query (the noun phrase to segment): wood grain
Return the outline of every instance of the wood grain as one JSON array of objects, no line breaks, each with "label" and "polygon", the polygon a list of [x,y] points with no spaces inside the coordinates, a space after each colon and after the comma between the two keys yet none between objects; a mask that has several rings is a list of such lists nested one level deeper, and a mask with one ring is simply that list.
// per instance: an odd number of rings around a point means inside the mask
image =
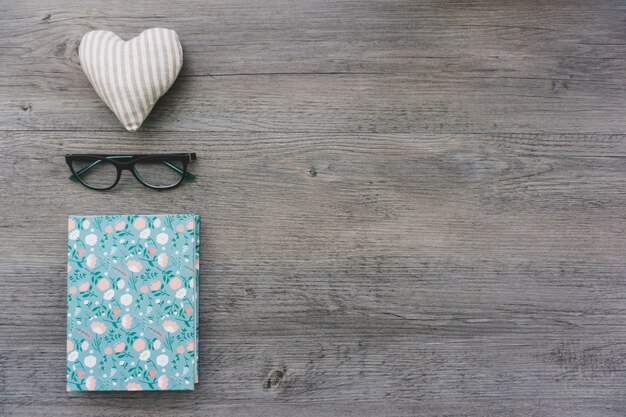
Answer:
[{"label": "wood grain", "polygon": [[621,74],[624,64],[623,6],[616,2],[552,2],[550,6],[534,3],[512,6],[505,2],[447,2],[443,5],[402,1],[385,2],[264,2],[260,5],[248,5],[244,2],[180,2],[174,6],[169,2],[143,9],[130,2],[111,7],[92,5],[87,12],[82,2],[62,2],[63,7],[9,4],[0,33],[0,46],[10,62],[0,68],[0,94],[8,98],[0,103],[0,122],[5,129],[71,130],[122,129],[90,86],[78,63],[77,46],[82,35],[93,28],[108,29],[128,38],[151,26],[166,26],[178,31],[185,51],[185,63],[179,80],[143,127],[144,131],[426,132],[588,132],[621,133],[625,92]]},{"label": "wood grain", "polygon": [[[625,52],[624,5],[620,2],[385,1],[305,2],[236,0],[138,3],[0,2],[0,197],[0,416],[304,415],[389,416],[623,416],[626,412],[626,210]],[[190,393],[101,393],[94,395],[65,392],[65,227],[67,214],[194,212],[202,215],[200,384]],[[76,58],[77,41],[88,29],[107,28],[127,37],[151,25],[169,27],[179,32],[186,56],[181,76],[138,133],[127,133],[90,89]],[[126,175],[113,192],[97,194],[69,181],[63,155],[72,152],[160,152],[196,151],[199,158],[190,169],[199,179],[169,192],[151,192]]]}]

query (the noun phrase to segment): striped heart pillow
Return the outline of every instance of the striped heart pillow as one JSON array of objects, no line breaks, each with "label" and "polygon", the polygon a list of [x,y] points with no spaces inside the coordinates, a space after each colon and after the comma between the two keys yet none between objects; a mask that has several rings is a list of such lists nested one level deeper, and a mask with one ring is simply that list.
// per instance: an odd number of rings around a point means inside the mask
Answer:
[{"label": "striped heart pillow", "polygon": [[136,37],[128,41],[123,40],[110,31],[96,30],[85,34],[80,42],[79,55],[81,65],[90,82],[100,97],[115,114],[128,131],[136,131],[147,117],[157,101],[171,86],[177,77],[182,66],[183,57],[181,44],[175,31],[162,28],[153,28],[144,31]]}]

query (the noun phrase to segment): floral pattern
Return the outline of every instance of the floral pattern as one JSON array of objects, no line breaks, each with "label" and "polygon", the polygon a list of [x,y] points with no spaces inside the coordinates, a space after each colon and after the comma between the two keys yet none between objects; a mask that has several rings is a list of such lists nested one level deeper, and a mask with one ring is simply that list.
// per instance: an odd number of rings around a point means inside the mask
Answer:
[{"label": "floral pattern", "polygon": [[68,266],[67,335],[67,391],[146,390],[191,390],[197,381],[197,359],[199,244],[199,216],[191,214],[154,215],[70,216],[68,220]]}]

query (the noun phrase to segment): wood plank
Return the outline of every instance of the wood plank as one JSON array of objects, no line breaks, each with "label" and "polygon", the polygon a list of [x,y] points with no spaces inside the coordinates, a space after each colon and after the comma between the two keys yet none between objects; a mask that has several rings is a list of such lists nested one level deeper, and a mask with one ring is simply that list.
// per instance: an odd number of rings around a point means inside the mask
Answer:
[{"label": "wood plank", "polygon": [[87,14],[82,7],[37,3],[9,10],[13,18],[5,20],[0,31],[0,45],[8,62],[0,68],[0,94],[11,99],[0,102],[0,123],[4,130],[122,130],[120,125],[91,88],[78,63],[77,48],[81,36],[92,28],[107,28],[127,37],[137,33],[137,18],[144,28],[156,25],[172,27],[180,33],[186,55],[180,79],[158,105],[144,127],[145,131],[181,131],[434,132],[590,132],[621,133],[626,99],[622,76],[626,43],[622,43],[622,6],[561,2],[549,8],[532,3],[499,7],[488,3],[474,9],[461,2],[407,6],[406,2],[311,3],[294,4],[273,2],[261,8],[244,8],[245,2],[225,2],[206,9],[193,2],[183,2],[177,6],[138,8],[132,4],[94,5]]},{"label": "wood plank", "polygon": [[[2,300],[16,307],[0,311],[2,360],[8,363],[1,378],[11,394],[2,401],[12,413],[27,403],[47,404],[45,409],[29,408],[29,412],[59,414],[69,405],[86,410],[86,414],[135,412],[135,406],[167,413],[174,396],[153,397],[122,395],[114,408],[108,395],[97,397],[62,393],[64,324],[64,258],[65,215],[75,213],[189,211],[202,215],[201,383],[181,411],[192,413],[209,410],[217,415],[245,413],[251,405],[276,406],[278,414],[295,412],[291,404],[332,404],[307,408],[301,413],[349,413],[342,402],[366,402],[352,410],[357,414],[411,415],[423,413],[521,415],[530,409],[541,415],[615,415],[624,410],[625,330],[623,326],[624,262],[624,135],[541,135],[373,134],[359,135],[178,133],[175,145],[169,133],[139,133],[143,143],[112,132],[3,132],[1,142],[6,166],[16,171],[11,184],[0,184],[0,192],[10,199],[0,209],[4,235],[0,245],[6,265],[21,265],[4,277]],[[135,181],[125,181],[112,193],[89,192],[68,181],[62,152],[111,151],[125,152],[155,149],[202,151],[193,169],[199,180],[171,192],[146,195]],[[38,391],[25,376],[37,374]],[[42,204],[53,209],[41,221]],[[36,144],[26,156],[22,151],[26,143]],[[37,242],[37,256],[27,249]],[[29,292],[18,290],[29,282]]]},{"label": "wood plank", "polygon": [[[407,416],[625,416],[626,332],[624,325],[626,257],[626,138],[624,128],[625,4],[614,0],[534,2],[453,1],[303,1],[196,0],[141,3],[32,0],[0,3],[0,280],[0,416],[302,415]],[[67,214],[178,212],[195,212],[202,215],[200,384],[189,394],[65,393],[65,227]],[[93,91],[81,71],[76,50],[82,34],[101,27],[127,37],[154,25],[178,30],[186,56],[180,79],[158,105],[139,133],[126,133]],[[199,180],[167,193],[149,192],[127,175],[112,193],[91,192],[69,181],[63,154],[70,152],[160,152],[195,151],[200,156],[191,169]]]}]

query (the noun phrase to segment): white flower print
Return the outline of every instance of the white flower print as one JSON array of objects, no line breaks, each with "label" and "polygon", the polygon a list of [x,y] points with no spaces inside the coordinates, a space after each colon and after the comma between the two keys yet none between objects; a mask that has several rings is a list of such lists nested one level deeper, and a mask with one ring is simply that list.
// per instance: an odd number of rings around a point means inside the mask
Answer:
[{"label": "white flower print", "polygon": [[132,295],[128,294],[123,294],[120,298],[120,303],[125,306],[129,306],[132,302],[133,298]]},{"label": "white flower print", "polygon": [[160,245],[164,245],[168,242],[169,238],[168,234],[166,233],[161,233],[156,236],[156,240]]},{"label": "white flower print", "polygon": [[161,367],[162,367],[166,366],[169,362],[169,357],[165,354],[160,354],[162,355],[158,355],[156,359],[156,363]]},{"label": "white flower print", "polygon": [[95,366],[97,361],[95,356],[91,355],[90,355],[86,357],[85,356],[84,362],[85,366],[91,368]]},{"label": "white flower print", "polygon": [[68,354],[68,361],[72,362],[76,361],[79,355],[79,354],[77,351],[73,351]]},{"label": "white flower print", "polygon": [[151,354],[150,350],[147,350],[147,349],[140,353],[139,359],[142,361],[145,361],[149,359]]},{"label": "white flower print", "polygon": [[85,237],[85,243],[90,246],[92,246],[96,244],[98,240],[97,236],[94,234],[90,234]]},{"label": "white flower print", "polygon": [[151,232],[151,229],[147,228],[144,229],[140,231],[139,237],[142,239],[146,239],[150,236]]},{"label": "white flower print", "polygon": [[68,237],[69,237],[70,240],[77,240],[80,235],[80,231],[77,229],[75,229],[70,232]]}]

